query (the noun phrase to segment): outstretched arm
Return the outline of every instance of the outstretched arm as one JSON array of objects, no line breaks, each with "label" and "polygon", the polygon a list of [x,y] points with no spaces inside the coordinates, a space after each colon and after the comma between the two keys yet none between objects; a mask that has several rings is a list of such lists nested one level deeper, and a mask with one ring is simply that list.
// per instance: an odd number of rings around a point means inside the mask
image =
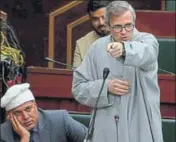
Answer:
[{"label": "outstretched arm", "polygon": [[112,57],[117,58],[124,56],[125,58],[124,65],[138,67],[144,70],[148,70],[153,69],[156,65],[156,63],[158,55],[158,47],[159,45],[156,39],[153,35],[145,33],[143,36],[141,36],[140,40],[136,41],[126,41],[122,43],[123,42],[113,42],[108,44],[107,51]]},{"label": "outstretched arm", "polygon": [[153,35],[149,34],[146,34],[141,37],[140,41],[124,42],[125,50],[126,51],[125,60],[124,64],[126,65],[138,67],[144,70],[150,70],[155,68],[157,59],[158,57],[158,51],[159,45],[156,39]]}]

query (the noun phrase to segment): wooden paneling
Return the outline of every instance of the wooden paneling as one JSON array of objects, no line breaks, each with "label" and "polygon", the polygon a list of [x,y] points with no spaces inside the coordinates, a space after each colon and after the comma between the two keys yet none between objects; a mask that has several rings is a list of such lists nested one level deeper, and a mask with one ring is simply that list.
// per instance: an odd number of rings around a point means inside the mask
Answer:
[{"label": "wooden paneling", "polygon": [[[67,110],[74,111],[89,112],[90,110],[89,108],[78,103],[77,103],[72,95],[71,91],[72,83],[72,77],[73,73],[71,70],[59,69],[37,68],[32,67],[28,69],[28,77],[27,81],[31,84],[31,88],[37,100],[38,105],[43,108],[45,109],[49,109],[66,108]],[[161,111],[162,117],[175,117],[176,102],[175,97],[175,75],[171,75],[161,74],[159,76],[159,84],[161,92]]]},{"label": "wooden paneling", "polygon": [[176,83],[175,85],[176,80],[175,75],[168,75],[164,74],[166,75],[159,74],[159,83],[161,94],[161,102],[164,103],[168,103],[175,104],[176,102],[176,91],[175,87],[176,89]]},{"label": "wooden paneling", "polygon": [[144,11],[140,10],[135,12],[137,17],[136,22],[136,27],[141,31],[148,32],[153,34],[158,37],[173,38],[175,38],[176,37],[175,30],[175,20],[176,14],[175,12],[157,11],[152,11],[148,10]]},{"label": "wooden paneling", "polygon": [[72,98],[71,94],[72,76],[72,72],[71,70],[59,69],[38,68],[33,68],[33,67],[28,69],[28,76],[27,81],[31,83],[32,90],[34,91],[36,96],[39,97],[61,98],[73,99]]}]

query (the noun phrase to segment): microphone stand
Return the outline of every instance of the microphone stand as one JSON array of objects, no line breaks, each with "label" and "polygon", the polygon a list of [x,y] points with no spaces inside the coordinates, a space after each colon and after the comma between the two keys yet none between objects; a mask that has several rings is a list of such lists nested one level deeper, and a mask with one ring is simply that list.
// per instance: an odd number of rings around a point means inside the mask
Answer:
[{"label": "microphone stand", "polygon": [[[60,62],[55,60],[48,57],[45,57],[45,61],[46,59],[47,61],[55,63],[60,65],[67,66],[73,70],[75,70],[75,66],[74,68],[72,65]],[[158,70],[172,75],[175,75],[175,73],[169,71],[159,68],[158,69]]]},{"label": "microphone stand", "polygon": [[102,93],[105,82],[106,79],[109,73],[109,69],[108,68],[104,68],[103,73],[103,82],[100,89],[98,96],[98,97],[95,103],[94,108],[91,119],[89,125],[88,131],[85,137],[84,142],[90,142],[92,138],[94,130],[95,119],[97,111],[97,107],[101,94]]},{"label": "microphone stand", "polygon": [[73,70],[75,69],[73,66],[68,64],[57,61],[48,57],[45,57],[45,61],[46,59],[47,61],[56,63],[60,65],[68,66],[69,67]]}]

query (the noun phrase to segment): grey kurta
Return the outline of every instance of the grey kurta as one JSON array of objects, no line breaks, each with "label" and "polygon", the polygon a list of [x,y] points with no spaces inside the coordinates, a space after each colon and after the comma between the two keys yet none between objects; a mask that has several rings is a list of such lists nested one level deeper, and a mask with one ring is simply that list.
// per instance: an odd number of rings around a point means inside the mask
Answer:
[{"label": "grey kurta", "polygon": [[[92,44],[87,55],[80,66],[75,70],[74,74],[72,91],[76,100],[82,104],[92,107],[94,106],[102,83],[103,74],[103,70],[106,66],[110,69],[110,73],[107,79],[98,104],[98,109],[95,122],[95,126],[93,138],[92,142],[163,142],[161,123],[160,106],[160,94],[157,75],[158,67],[157,59],[158,55],[158,49],[159,45],[156,39],[153,35],[147,33],[143,33],[139,32],[135,29],[133,35],[133,40],[129,42],[124,42],[126,54],[125,58],[123,57],[116,59],[109,55],[106,51],[107,44],[111,42],[111,36],[104,37],[99,39]],[[108,93],[107,89],[108,87],[107,80],[116,77],[128,81],[130,85],[130,90],[128,94],[124,96],[119,96]],[[119,122],[115,121],[114,116],[119,115]]]}]

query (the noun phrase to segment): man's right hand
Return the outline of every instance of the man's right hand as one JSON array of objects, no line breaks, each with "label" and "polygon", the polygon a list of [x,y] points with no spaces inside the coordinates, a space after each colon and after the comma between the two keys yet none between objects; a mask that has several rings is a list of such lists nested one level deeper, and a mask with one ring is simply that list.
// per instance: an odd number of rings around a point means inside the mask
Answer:
[{"label": "man's right hand", "polygon": [[7,118],[8,120],[9,118],[9,122],[10,121],[15,132],[20,136],[21,140],[20,142],[28,142],[30,139],[30,135],[29,131],[24,128],[20,123],[16,117],[16,116],[11,113],[10,113]]},{"label": "man's right hand", "polygon": [[109,80],[108,83],[108,92],[110,92],[111,94],[118,95],[122,95],[120,96],[125,95],[129,92],[129,83],[126,81],[125,81],[118,79],[111,79],[113,80]]}]

